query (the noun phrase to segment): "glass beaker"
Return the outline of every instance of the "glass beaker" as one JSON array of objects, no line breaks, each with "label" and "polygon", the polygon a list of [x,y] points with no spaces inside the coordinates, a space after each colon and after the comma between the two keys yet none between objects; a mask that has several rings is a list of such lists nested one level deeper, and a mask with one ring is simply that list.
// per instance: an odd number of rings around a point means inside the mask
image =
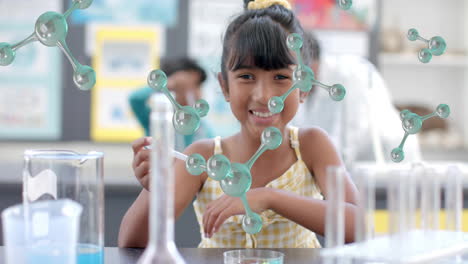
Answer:
[{"label": "glass beaker", "polygon": [[83,207],[80,223],[80,232],[78,240],[77,257],[77,263],[96,264],[103,264],[104,255],[104,195],[103,172],[103,153],[91,151],[86,154],[80,154],[72,151],[62,150],[26,150],[24,154],[23,187],[23,203],[29,203],[44,200],[67,198],[77,202]]},{"label": "glass beaker", "polygon": [[30,263],[45,264],[76,264],[76,259],[77,239],[79,231],[79,218],[82,211],[82,205],[68,199],[61,199],[59,200],[50,200],[33,203],[16,205],[5,209],[2,213],[6,259],[6,264],[26,264]]}]

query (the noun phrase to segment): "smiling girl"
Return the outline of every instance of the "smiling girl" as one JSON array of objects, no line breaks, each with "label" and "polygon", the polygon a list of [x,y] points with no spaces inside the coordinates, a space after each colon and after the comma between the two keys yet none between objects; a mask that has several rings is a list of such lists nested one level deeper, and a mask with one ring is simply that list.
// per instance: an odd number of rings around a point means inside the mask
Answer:
[{"label": "smiling girl", "polygon": [[[252,185],[246,197],[253,211],[263,217],[263,229],[253,236],[243,231],[241,214],[245,214],[240,198],[230,197],[224,194],[218,182],[210,179],[205,172],[198,177],[191,176],[186,170],[184,162],[178,160],[174,162],[176,179],[175,214],[178,218],[196,195],[194,206],[202,237],[199,247],[272,248],[303,247],[321,247],[314,233],[324,235],[325,225],[326,198],[329,188],[326,184],[326,169],[330,166],[344,166],[327,134],[319,128],[296,128],[288,126],[306,95],[296,89],[287,97],[283,111],[277,115],[268,111],[268,101],[271,97],[283,95],[293,84],[292,76],[297,61],[286,45],[286,37],[292,33],[304,34],[302,28],[286,0],[246,1],[246,11],[232,21],[225,32],[221,68],[218,78],[225,98],[230,105],[232,112],[241,125],[239,132],[227,138],[195,142],[185,150],[185,154],[199,153],[207,159],[215,154],[224,154],[232,162],[244,163],[253,155],[260,145],[261,132],[267,127],[274,126],[282,132],[283,142],[277,149],[263,153],[252,167]],[[119,247],[145,247],[148,239],[149,177],[150,173],[149,160],[150,151],[142,148],[150,143],[150,138],[142,138],[133,143],[134,156],[133,167],[136,176],[144,188],[123,219],[119,236]],[[354,239],[354,222],[356,190],[348,175],[345,180],[345,238],[348,242]],[[305,64],[309,64],[308,47],[304,46],[302,52]]]}]

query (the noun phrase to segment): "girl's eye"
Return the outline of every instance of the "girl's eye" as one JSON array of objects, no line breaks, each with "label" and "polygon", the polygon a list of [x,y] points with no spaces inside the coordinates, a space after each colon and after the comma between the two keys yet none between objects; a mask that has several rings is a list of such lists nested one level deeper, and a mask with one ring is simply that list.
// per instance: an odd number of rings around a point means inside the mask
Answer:
[{"label": "girl's eye", "polygon": [[253,80],[253,75],[249,74],[242,74],[238,76],[238,78],[246,80]]},{"label": "girl's eye", "polygon": [[289,79],[289,77],[287,76],[278,74],[278,75],[275,76],[275,80],[280,80]]}]

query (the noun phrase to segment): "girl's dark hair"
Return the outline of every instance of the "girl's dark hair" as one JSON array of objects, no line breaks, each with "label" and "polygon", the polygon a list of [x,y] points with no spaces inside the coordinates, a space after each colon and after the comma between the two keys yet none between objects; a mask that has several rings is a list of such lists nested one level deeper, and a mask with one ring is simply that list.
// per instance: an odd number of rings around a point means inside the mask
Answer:
[{"label": "girl's dark hair", "polygon": [[[227,81],[227,70],[233,70],[234,71],[243,67],[257,67],[266,70],[274,70],[284,68],[296,63],[296,59],[292,52],[288,49],[286,41],[287,37],[290,33],[298,33],[302,35],[304,32],[300,23],[292,11],[280,5],[273,5],[265,9],[251,10],[247,10],[246,8],[250,0],[244,0],[244,7],[246,10],[232,21],[225,32],[221,65],[222,76]],[[310,59],[307,42],[305,40],[302,50],[302,55],[304,59],[304,64],[309,65]]]},{"label": "girl's dark hair", "polygon": [[308,43],[307,44],[309,48],[311,56],[311,58],[310,58],[312,62],[319,62],[321,57],[321,49],[320,44],[315,34],[309,31],[310,32],[305,32],[304,37],[304,41]]}]

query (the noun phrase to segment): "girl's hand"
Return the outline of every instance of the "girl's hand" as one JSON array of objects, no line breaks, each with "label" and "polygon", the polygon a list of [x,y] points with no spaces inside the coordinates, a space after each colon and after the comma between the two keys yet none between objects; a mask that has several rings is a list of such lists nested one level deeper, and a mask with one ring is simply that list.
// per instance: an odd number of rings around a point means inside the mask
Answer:
[{"label": "girl's hand", "polygon": [[[205,236],[210,238],[214,233],[218,231],[220,226],[224,223],[225,220],[232,216],[246,213],[240,197],[232,197],[225,194],[216,200],[209,203],[203,216],[203,223],[205,234]],[[247,200],[252,211],[260,214],[265,210],[269,209],[270,205],[269,192],[272,189],[265,187],[250,189],[247,193]]]},{"label": "girl's hand", "polygon": [[150,150],[144,148],[145,146],[149,146],[151,143],[151,137],[144,137],[134,141],[132,144],[132,147],[134,155],[132,166],[135,175],[137,179],[144,188],[149,192],[149,184],[150,162]]}]

